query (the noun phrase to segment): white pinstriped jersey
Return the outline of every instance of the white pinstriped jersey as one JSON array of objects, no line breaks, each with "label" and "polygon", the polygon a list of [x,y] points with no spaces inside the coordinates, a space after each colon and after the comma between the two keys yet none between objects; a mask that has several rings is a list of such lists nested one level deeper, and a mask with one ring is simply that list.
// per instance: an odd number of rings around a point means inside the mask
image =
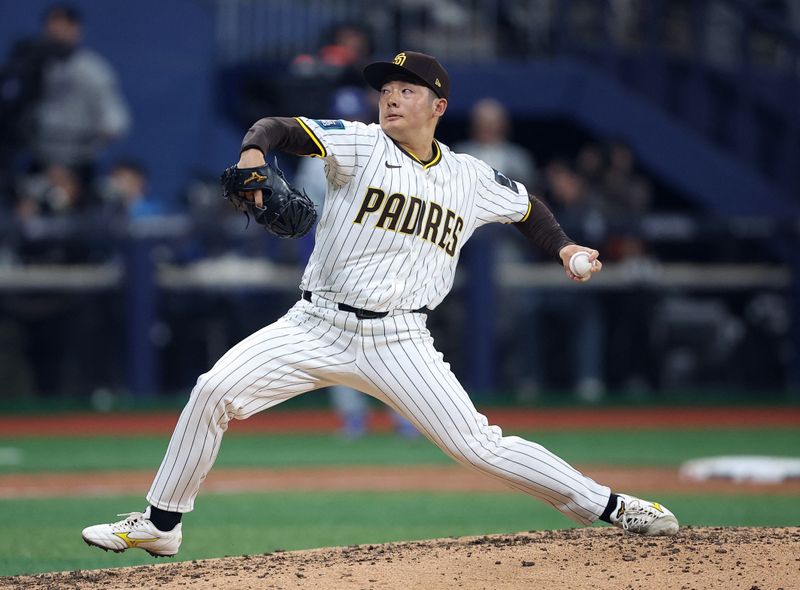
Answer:
[{"label": "white pinstriped jersey", "polygon": [[162,510],[188,512],[215,460],[230,419],[243,419],[303,393],[334,384],[346,385],[375,397],[409,419],[418,430],[457,461],[551,505],[584,526],[598,520],[610,502],[611,490],[587,477],[542,446],[515,436],[505,436],[479,412],[433,343],[424,313],[394,313],[369,320],[338,306],[337,302],[372,311],[403,311],[436,306],[451,288],[460,249],[477,227],[490,222],[518,222],[531,212],[526,189],[471,156],[455,154],[435,142],[433,159],[426,165],[396,146],[376,125],[298,119],[316,144],[326,164],[327,195],[316,235],[317,241],[301,285],[316,296],[301,299],[283,317],[237,344],[198,380],[176,426],[162,464],[147,495],[149,504]]},{"label": "white pinstriped jersey", "polygon": [[478,227],[491,222],[512,223],[521,221],[529,214],[530,204],[526,188],[471,156],[454,153],[446,146],[434,141],[434,157],[428,164],[401,148],[381,130],[380,125],[336,120],[316,120],[299,117],[299,121],[317,145],[324,160],[328,186],[324,206],[316,231],[316,245],[304,272],[301,287],[329,300],[372,311],[409,310],[425,307],[434,309],[451,289],[461,248]]}]

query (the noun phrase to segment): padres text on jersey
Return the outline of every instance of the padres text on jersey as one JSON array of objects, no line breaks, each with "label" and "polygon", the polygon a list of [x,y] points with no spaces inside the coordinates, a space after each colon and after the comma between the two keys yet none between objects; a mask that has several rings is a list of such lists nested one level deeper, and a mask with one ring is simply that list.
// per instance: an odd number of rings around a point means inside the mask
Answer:
[{"label": "padres text on jersey", "polygon": [[424,162],[397,146],[378,126],[346,121],[320,121],[297,118],[319,148],[319,156],[324,158],[328,185],[325,203],[316,232],[316,244],[304,274],[301,287],[333,301],[376,311],[436,307],[451,289],[461,248],[478,227],[491,222],[511,223],[520,221],[528,213],[529,201],[526,187],[496,172],[485,163],[465,154],[455,154],[446,146],[434,141],[432,160]]}]

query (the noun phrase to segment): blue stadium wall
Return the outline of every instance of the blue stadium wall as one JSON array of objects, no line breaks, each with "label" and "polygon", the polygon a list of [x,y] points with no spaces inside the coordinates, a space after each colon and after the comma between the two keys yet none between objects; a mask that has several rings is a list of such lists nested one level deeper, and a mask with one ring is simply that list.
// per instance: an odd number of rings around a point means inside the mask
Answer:
[{"label": "blue stadium wall", "polygon": [[[243,130],[226,123],[214,105],[216,75],[214,56],[214,3],[195,0],[145,1],[130,2],[77,0],[71,3],[84,12],[86,44],[106,56],[117,70],[123,90],[131,106],[135,123],[130,134],[111,148],[108,159],[124,154],[144,160],[151,172],[154,193],[174,200],[189,177],[198,172],[215,173],[234,159]],[[464,116],[471,103],[489,90],[517,115],[569,118],[595,134],[625,138],[635,149],[641,163],[703,207],[728,214],[798,214],[800,205],[705,142],[700,136],[670,120],[667,115],[633,95],[612,80],[581,63],[565,59],[540,63],[450,67],[454,89],[450,116]],[[0,51],[4,57],[15,39],[38,32],[41,15],[50,2],[42,0],[0,0]]]}]

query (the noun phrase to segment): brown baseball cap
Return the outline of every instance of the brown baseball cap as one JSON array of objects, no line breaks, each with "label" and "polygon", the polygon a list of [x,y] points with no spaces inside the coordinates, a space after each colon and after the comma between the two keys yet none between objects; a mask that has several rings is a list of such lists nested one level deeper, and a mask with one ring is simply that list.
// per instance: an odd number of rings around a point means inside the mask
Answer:
[{"label": "brown baseball cap", "polygon": [[438,97],[448,99],[450,88],[449,75],[442,65],[433,56],[413,51],[404,51],[397,54],[391,62],[375,62],[368,65],[363,69],[363,74],[368,84],[379,91],[384,83],[394,77],[410,77],[430,88]]}]

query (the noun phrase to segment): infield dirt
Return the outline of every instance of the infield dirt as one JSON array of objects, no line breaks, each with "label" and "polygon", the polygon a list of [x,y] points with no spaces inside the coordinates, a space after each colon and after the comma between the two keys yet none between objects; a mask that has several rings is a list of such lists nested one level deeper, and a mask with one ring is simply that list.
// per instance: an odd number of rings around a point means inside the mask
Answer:
[{"label": "infield dirt", "polygon": [[536,588],[581,590],[590,589],[708,589],[785,590],[800,588],[800,528],[686,528],[672,538],[652,538],[629,535],[612,528],[591,528],[373,545],[365,545],[113,569],[57,573],[0,578],[0,589],[60,590],[64,589],[89,590],[115,588],[148,589],[312,589],[316,590],[397,589],[510,589]]}]

